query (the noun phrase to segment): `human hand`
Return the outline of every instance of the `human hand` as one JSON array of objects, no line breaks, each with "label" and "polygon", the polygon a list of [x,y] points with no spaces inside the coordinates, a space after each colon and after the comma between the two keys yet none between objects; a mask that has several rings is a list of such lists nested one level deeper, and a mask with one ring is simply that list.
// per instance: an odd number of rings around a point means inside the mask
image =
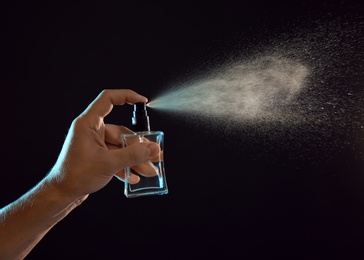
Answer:
[{"label": "human hand", "polygon": [[[124,168],[129,167],[134,167],[145,175],[155,175],[155,171],[149,167],[144,163],[154,158],[159,155],[160,150],[157,144],[150,142],[137,143],[122,149],[120,134],[131,133],[132,131],[122,126],[112,125],[104,123],[104,119],[111,111],[114,105],[123,105],[126,103],[147,102],[147,98],[138,94],[134,91],[121,89],[122,90],[104,90],[88,107],[84,112],[73,121],[57,161],[50,173],[47,177],[52,179],[61,190],[66,194],[76,198],[86,196],[101,189],[111,180],[114,175],[120,179],[124,180],[125,176]],[[129,182],[136,183],[139,181],[139,177],[135,175],[131,175]]]}]

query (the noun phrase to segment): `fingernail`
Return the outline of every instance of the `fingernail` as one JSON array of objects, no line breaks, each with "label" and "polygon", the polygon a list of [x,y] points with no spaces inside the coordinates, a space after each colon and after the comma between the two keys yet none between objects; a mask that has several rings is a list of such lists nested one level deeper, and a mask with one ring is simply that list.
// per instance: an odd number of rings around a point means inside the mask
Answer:
[{"label": "fingernail", "polygon": [[147,147],[149,150],[149,157],[154,157],[158,155],[160,150],[159,151],[159,146],[157,144],[153,143],[149,143],[148,145],[147,143]]},{"label": "fingernail", "polygon": [[145,102],[143,103],[147,103],[148,102],[148,98],[144,96],[139,94],[140,96],[141,97],[145,99]]},{"label": "fingernail", "polygon": [[140,181],[140,177],[136,175],[132,174],[131,174],[129,178],[129,183],[134,184],[138,183]]}]

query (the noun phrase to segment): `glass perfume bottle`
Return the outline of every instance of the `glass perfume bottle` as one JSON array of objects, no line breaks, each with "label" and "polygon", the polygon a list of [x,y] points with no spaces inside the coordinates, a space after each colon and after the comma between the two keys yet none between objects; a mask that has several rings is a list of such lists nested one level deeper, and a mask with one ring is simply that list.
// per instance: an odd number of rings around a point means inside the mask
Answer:
[{"label": "glass perfume bottle", "polygon": [[[132,167],[125,168],[126,173],[124,193],[127,198],[131,198],[150,195],[160,195],[167,194],[168,190],[165,173],[164,164],[164,133],[161,131],[150,131],[150,125],[149,118],[146,107],[146,103],[135,103],[132,120],[133,129],[134,133],[121,135],[123,148],[140,142],[153,142],[158,144],[160,148],[160,152],[158,156],[144,163],[143,168],[149,172],[149,175],[143,174],[142,169],[138,171]],[[137,175],[141,180],[137,183],[132,185],[129,181],[131,173]],[[150,175],[151,172],[156,174]]]}]

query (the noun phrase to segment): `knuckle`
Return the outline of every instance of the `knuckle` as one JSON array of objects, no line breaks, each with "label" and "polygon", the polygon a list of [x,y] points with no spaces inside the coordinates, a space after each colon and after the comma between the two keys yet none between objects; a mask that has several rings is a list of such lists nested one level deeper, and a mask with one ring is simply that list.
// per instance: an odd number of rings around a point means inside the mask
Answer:
[{"label": "knuckle", "polygon": [[102,96],[108,96],[110,93],[110,89],[103,89],[100,94]]},{"label": "knuckle", "polygon": [[122,89],[122,90],[126,96],[131,96],[136,93],[132,90],[130,89]]},{"label": "knuckle", "polygon": [[72,124],[71,124],[73,128],[77,129],[83,127],[85,125],[86,121],[84,117],[82,116],[80,116],[76,118],[72,121]]},{"label": "knuckle", "polygon": [[133,148],[132,149],[129,156],[130,156],[129,160],[130,159],[133,165],[135,165],[145,161],[146,159],[146,149],[144,145],[139,145],[141,144],[137,145],[129,146]]}]

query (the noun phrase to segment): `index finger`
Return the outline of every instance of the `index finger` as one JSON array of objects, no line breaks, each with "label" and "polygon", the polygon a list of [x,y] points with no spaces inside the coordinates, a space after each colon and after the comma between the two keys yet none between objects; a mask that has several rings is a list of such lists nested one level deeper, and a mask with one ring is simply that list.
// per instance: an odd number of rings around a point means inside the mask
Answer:
[{"label": "index finger", "polygon": [[84,112],[84,114],[93,114],[99,116],[103,118],[110,113],[114,105],[124,105],[125,103],[129,103],[133,104],[139,102],[147,102],[148,100],[147,98],[129,89],[108,89],[102,91],[90,105],[88,106]]}]

